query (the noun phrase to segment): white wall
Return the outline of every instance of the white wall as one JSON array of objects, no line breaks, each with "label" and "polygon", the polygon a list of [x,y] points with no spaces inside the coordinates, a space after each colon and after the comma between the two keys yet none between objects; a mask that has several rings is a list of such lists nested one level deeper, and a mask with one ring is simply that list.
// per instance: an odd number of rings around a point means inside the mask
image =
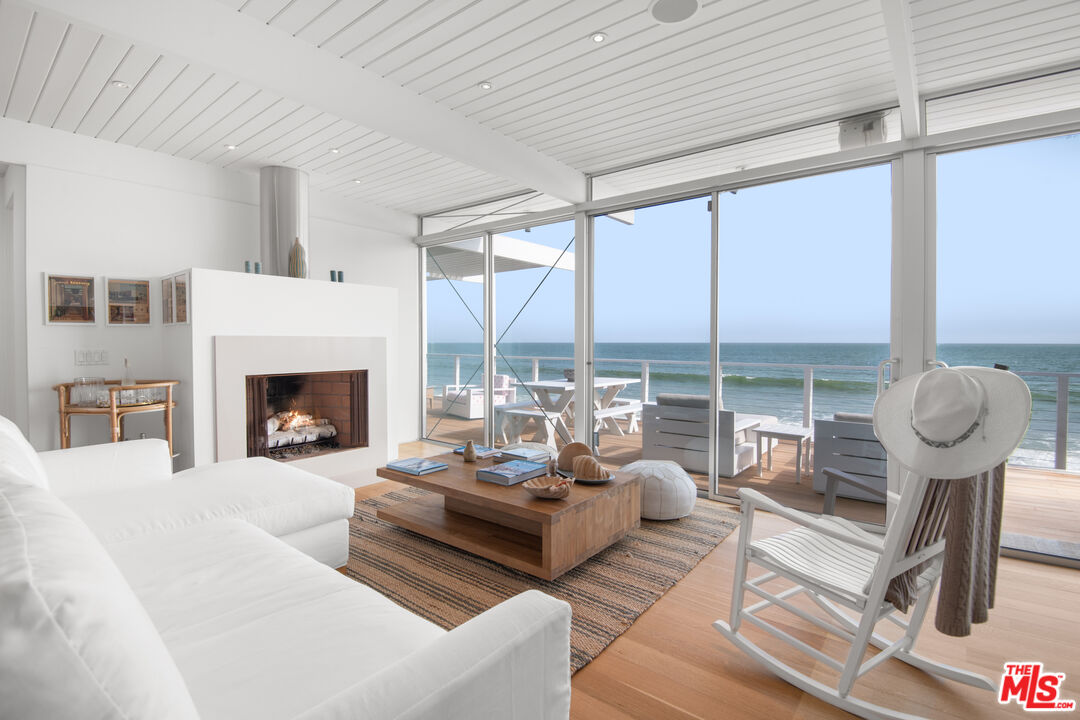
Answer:
[{"label": "white wall", "polygon": [[0,347],[0,384],[4,385],[0,393],[0,413],[14,421],[24,433],[29,431],[29,410],[27,374],[27,351],[25,342],[19,342],[26,334],[26,172],[23,166],[12,166],[7,169],[0,192]]},{"label": "white wall", "polygon": [[[55,384],[83,374],[120,378],[124,356],[130,357],[136,377],[170,376],[174,361],[163,349],[164,334],[174,330],[160,325],[160,285],[152,283],[150,328],[108,328],[104,323],[103,276],[152,278],[190,267],[239,271],[245,260],[258,258],[258,177],[0,118],[0,161],[26,164],[26,211],[25,310],[17,318],[27,324],[24,332],[16,331],[16,344],[25,336],[29,406],[28,430],[31,441],[40,450],[59,447]],[[416,250],[407,236],[415,227],[414,219],[402,213],[359,205],[313,192],[309,266],[314,278],[327,277],[329,268],[345,270],[347,281],[394,287],[403,301],[396,317],[401,338],[418,337]],[[98,276],[96,326],[44,326],[43,272]],[[403,357],[392,400],[401,439],[415,438],[418,421],[418,357]],[[79,417],[72,423],[73,445],[106,440],[105,420]],[[128,435],[163,436],[157,413],[128,420]],[[75,349],[107,350],[111,361],[107,366],[74,366]],[[372,229],[372,225],[394,228],[394,232]],[[182,389],[177,399],[191,403]],[[378,312],[375,307],[352,312]],[[412,349],[416,340],[402,342]]]},{"label": "white wall", "polygon": [[[394,400],[395,435],[401,442],[416,439],[419,433],[420,376],[419,327],[418,250],[412,242],[403,242],[399,236],[373,231],[359,233],[356,227],[339,222],[312,218],[310,225],[311,247],[309,262],[309,277],[316,280],[329,280],[329,269],[342,270],[346,284],[354,283],[397,288],[397,343],[394,387],[391,396]],[[348,307],[340,309],[344,312],[357,313],[371,312],[372,308]]]},{"label": "white wall", "polygon": [[[59,427],[54,385],[80,375],[97,375],[114,379],[122,376],[123,358],[128,357],[136,378],[154,378],[163,375],[162,332],[158,277],[188,266],[241,268],[243,259],[256,257],[258,250],[258,210],[253,205],[50,168],[31,166],[27,168],[27,326],[31,441],[39,450],[58,447]],[[43,273],[96,276],[96,325],[44,325]],[[152,279],[150,327],[106,327],[104,277]],[[72,421],[72,444],[104,442],[108,437],[107,421],[98,417],[77,417]],[[159,414],[130,417],[126,428],[129,438],[145,432],[152,437],[164,436]],[[106,349],[110,360],[107,366],[74,366],[75,349]]]}]

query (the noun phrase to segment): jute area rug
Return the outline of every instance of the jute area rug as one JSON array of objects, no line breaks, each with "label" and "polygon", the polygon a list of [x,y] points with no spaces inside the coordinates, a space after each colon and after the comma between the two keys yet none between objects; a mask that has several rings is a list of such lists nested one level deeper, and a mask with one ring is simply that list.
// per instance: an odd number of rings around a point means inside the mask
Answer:
[{"label": "jute area rug", "polygon": [[350,556],[345,574],[372,587],[396,603],[446,629],[452,629],[502,601],[534,587],[572,605],[571,664],[572,673],[585,666],[738,526],[739,515],[727,505],[699,498],[692,515],[676,521],[642,521],[639,529],[554,581],[542,580],[377,520],[375,510],[426,494],[422,489],[406,488],[359,502],[350,525]]}]

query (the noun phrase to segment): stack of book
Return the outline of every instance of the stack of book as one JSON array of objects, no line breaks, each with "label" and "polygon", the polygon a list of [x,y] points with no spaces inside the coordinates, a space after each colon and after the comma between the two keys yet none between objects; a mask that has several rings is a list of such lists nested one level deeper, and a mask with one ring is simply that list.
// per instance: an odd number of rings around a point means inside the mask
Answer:
[{"label": "stack of book", "polygon": [[[500,449],[488,447],[474,444],[474,449],[476,453],[476,457],[480,459],[491,457],[500,454]],[[465,445],[457,447],[453,451],[455,454],[464,455]]]},{"label": "stack of book", "polygon": [[489,468],[478,469],[476,475],[478,480],[485,481],[507,486],[516,484],[532,478],[546,474],[547,467],[546,463],[540,463],[521,460],[517,460],[495,465]]},{"label": "stack of book", "polygon": [[389,469],[409,474],[418,476],[427,474],[448,468],[448,465],[444,462],[422,458],[407,458],[392,461],[387,463],[386,467]]},{"label": "stack of book", "polygon": [[500,453],[499,460],[524,460],[534,462],[544,462],[548,460],[550,456],[550,451],[520,447],[511,449],[502,449]]}]

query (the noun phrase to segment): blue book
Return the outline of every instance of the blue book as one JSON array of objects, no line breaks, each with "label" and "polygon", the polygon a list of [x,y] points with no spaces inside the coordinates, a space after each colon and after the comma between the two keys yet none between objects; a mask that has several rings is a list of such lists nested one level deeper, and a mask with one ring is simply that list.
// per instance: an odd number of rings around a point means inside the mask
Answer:
[{"label": "blue book", "polygon": [[520,460],[517,460],[495,465],[489,468],[478,469],[476,474],[477,479],[502,485],[513,485],[545,474],[547,470],[547,464]]},{"label": "blue book", "polygon": [[[474,444],[474,448],[477,458],[487,458],[499,454],[499,449]],[[464,455],[465,445],[457,447],[453,451],[455,454]]]},{"label": "blue book", "polygon": [[550,451],[519,447],[520,448],[506,449],[502,449],[499,460],[524,460],[536,462],[545,461],[551,457]]},{"label": "blue book", "polygon": [[417,476],[423,475],[445,469],[449,466],[444,462],[431,460],[423,458],[407,458],[388,462],[386,467],[389,469]]}]

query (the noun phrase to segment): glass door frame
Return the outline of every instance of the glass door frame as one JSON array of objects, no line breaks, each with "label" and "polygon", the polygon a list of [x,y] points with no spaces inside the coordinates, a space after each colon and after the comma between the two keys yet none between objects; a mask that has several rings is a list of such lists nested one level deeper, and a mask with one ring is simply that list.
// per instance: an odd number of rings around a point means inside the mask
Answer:
[{"label": "glass door frame", "polygon": [[[715,448],[719,355],[719,197],[722,192],[869,166],[889,164],[892,169],[892,243],[890,349],[894,379],[926,369],[935,359],[935,216],[934,152],[917,148],[889,158],[876,157],[859,162],[842,163],[716,186],[706,193],[699,190],[607,204],[601,209],[577,210],[567,217],[546,216],[538,222],[516,222],[498,229],[501,233],[573,219],[575,224],[575,376],[591,386],[594,375],[594,218],[616,212],[708,196],[711,200],[710,335],[710,379],[709,448]],[[494,308],[495,278],[492,245],[493,230],[472,234],[483,236],[484,262],[484,379],[485,397],[484,444],[492,445],[495,439],[493,384],[495,364]],[[592,447],[592,407],[585,402],[575,427],[575,439]],[[707,498],[731,502],[729,497],[719,493],[715,452],[710,450]],[[421,289],[421,350],[426,353],[426,293]],[[899,473],[890,462],[889,491],[899,492]],[[421,277],[426,279],[425,254],[428,247],[454,242],[449,238],[445,242],[421,246]],[[421,397],[421,431],[425,426],[425,403]]]},{"label": "glass door frame", "polygon": [[[494,430],[492,421],[494,404],[492,363],[494,355],[492,328],[494,327],[495,311],[493,300],[494,296],[494,263],[492,249],[492,231],[471,235],[482,240],[483,294],[483,347],[481,353],[483,366],[484,410],[482,444],[492,446],[494,438]],[[419,401],[420,405],[418,435],[421,441],[453,447],[455,443],[427,436],[427,412],[426,391],[428,383],[428,315],[427,310],[428,252],[431,247],[450,246],[466,238],[418,247],[419,307],[419,325],[420,379]]]}]

